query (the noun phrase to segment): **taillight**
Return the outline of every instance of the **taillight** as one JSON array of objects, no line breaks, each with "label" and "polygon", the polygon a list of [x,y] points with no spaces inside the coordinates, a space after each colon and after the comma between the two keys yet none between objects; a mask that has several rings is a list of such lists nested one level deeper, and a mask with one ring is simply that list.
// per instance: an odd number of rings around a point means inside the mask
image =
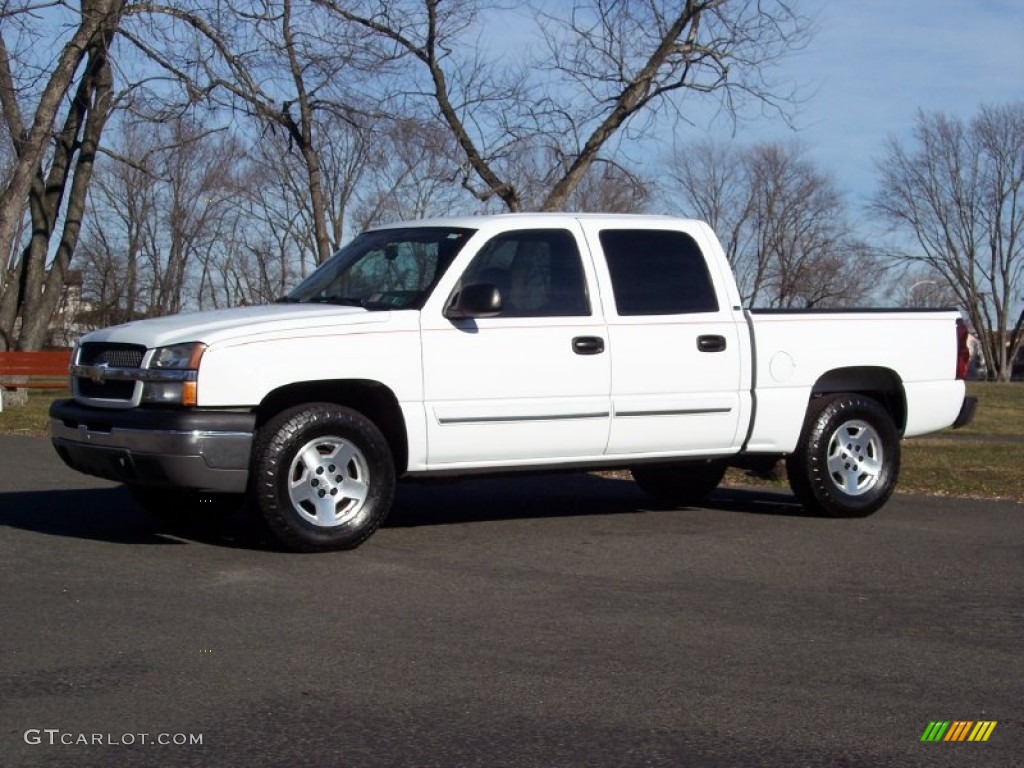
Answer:
[{"label": "taillight", "polygon": [[968,344],[968,330],[966,324],[962,318],[958,318],[956,322],[957,344],[956,378],[963,381],[967,378],[970,356]]}]

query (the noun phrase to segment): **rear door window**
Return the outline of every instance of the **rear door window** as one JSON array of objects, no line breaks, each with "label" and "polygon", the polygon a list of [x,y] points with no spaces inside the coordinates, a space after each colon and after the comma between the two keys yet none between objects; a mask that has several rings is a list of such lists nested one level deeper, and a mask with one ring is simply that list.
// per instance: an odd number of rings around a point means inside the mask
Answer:
[{"label": "rear door window", "polygon": [[668,230],[643,230],[607,229],[600,232],[599,237],[610,274],[617,313],[622,316],[663,315],[717,312],[719,305],[704,256],[695,240],[686,233]]}]

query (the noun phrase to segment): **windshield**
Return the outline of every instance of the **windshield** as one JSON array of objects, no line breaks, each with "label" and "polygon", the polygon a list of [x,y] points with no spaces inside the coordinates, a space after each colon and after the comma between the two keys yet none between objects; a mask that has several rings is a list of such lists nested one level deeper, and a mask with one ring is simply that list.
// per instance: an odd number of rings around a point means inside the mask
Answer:
[{"label": "windshield", "polygon": [[330,303],[363,307],[367,309],[397,309],[420,308],[430,292],[474,230],[461,228],[421,227],[378,230],[361,234],[330,258],[281,301],[292,303]]}]

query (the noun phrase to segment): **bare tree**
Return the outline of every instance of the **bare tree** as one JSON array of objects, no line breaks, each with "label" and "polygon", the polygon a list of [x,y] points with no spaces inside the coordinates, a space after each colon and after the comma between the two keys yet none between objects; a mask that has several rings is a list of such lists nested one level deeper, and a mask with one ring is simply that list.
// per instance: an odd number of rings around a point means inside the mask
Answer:
[{"label": "bare tree", "polygon": [[685,117],[683,94],[715,94],[728,112],[748,97],[781,110],[792,94],[768,79],[770,64],[805,41],[806,22],[786,0],[690,0],[669,6],[654,0],[627,3],[620,0],[577,1],[564,11],[546,3],[536,16],[546,47],[540,59],[519,67],[500,65],[472,43],[486,8],[481,2],[444,3],[439,0],[366,0],[362,2],[315,0],[342,20],[367,31],[377,40],[379,56],[392,62],[399,56],[409,66],[402,114],[437,115],[460,149],[462,182],[482,202],[498,197],[510,212],[523,209],[522,180],[514,178],[514,156],[523,144],[547,150],[557,171],[543,174],[551,181],[539,208],[552,211],[568,206],[572,194],[624,129],[643,135],[655,111],[666,107]]},{"label": "bare tree", "polygon": [[301,159],[288,151],[287,138],[280,135],[268,134],[248,143],[246,159],[253,182],[242,190],[243,205],[247,214],[252,217],[256,231],[252,235],[261,241],[260,251],[275,252],[282,261],[282,277],[293,275],[304,278],[320,261],[313,222],[314,215],[309,202],[306,170]]},{"label": "bare tree", "polygon": [[[0,306],[0,345],[4,348],[37,349],[45,342],[49,323],[60,302],[70,259],[78,240],[87,191],[99,140],[111,108],[113,84],[108,52],[124,10],[120,0],[91,0],[83,3],[73,23],[73,32],[44,78],[46,84],[35,99],[35,112],[30,126],[21,112],[22,102],[31,95],[25,81],[34,79],[31,67],[10,56],[4,37],[0,33],[0,107],[17,156],[0,197],[0,253],[9,254],[15,246],[26,200],[32,223],[31,237],[5,280]],[[68,94],[82,61],[86,62],[45,170],[47,150],[62,99]],[[47,270],[50,243],[62,213],[63,224],[55,257]],[[22,6],[14,11],[3,10],[3,21],[19,20],[19,11],[31,19],[32,6]],[[22,63],[21,84],[12,66]],[[17,339],[14,329],[21,322]]]},{"label": "bare tree", "polygon": [[423,122],[411,120],[391,120],[366,148],[366,166],[361,176],[361,184],[354,191],[353,221],[358,228],[388,222],[445,215],[471,207],[474,200],[464,189],[452,182],[452,158],[456,151],[449,134],[435,122]]},{"label": "bare tree", "polygon": [[145,275],[142,255],[146,228],[158,210],[159,172],[156,154],[161,148],[147,125],[124,124],[110,138],[109,145],[118,158],[99,163],[89,194],[89,215],[76,259],[80,260],[83,274],[82,298],[90,310],[80,321],[91,327],[121,323],[147,315]]},{"label": "bare tree", "polygon": [[123,34],[152,61],[180,82],[190,103],[204,100],[222,109],[255,117],[263,131],[280,131],[287,139],[287,149],[301,158],[318,262],[326,259],[338,243],[332,242],[328,198],[321,166],[321,153],[328,139],[319,134],[329,115],[337,119],[356,121],[362,114],[354,107],[361,64],[358,41],[351,38],[348,25],[339,25],[314,3],[297,0],[239,0],[212,5],[197,0],[174,4],[143,3],[133,6],[134,13],[149,20],[145,27],[125,29]]},{"label": "bare tree", "polygon": [[[37,27],[30,0],[13,0],[0,6],[0,101],[8,151],[0,213],[0,254],[8,268],[0,282],[0,329],[3,345],[38,346],[56,306],[86,211],[99,218],[89,226],[85,255],[96,279],[86,273],[83,289],[111,319],[267,298],[331,253],[354,223],[439,214],[470,208],[640,210],[647,199],[649,183],[628,169],[620,144],[650,132],[654,115],[667,111],[684,116],[682,95],[714,93],[728,112],[746,97],[783,110],[789,95],[764,77],[774,60],[803,41],[806,23],[785,0],[689,0],[671,9],[653,0],[576,2],[570,9],[544,5],[535,11],[542,44],[516,67],[478,41],[490,10],[483,0],[228,0],[220,3],[87,0],[77,8],[58,1],[61,29]],[[119,151],[98,144],[116,103],[125,110],[114,125],[148,119],[154,143],[123,146],[118,166],[109,164],[94,198],[86,197],[96,155]],[[197,126],[204,122],[232,129],[232,150],[212,155]],[[24,54],[49,35],[54,41],[52,66]],[[146,54],[143,62],[118,49],[119,68],[110,61],[115,39]],[[243,176],[250,180],[221,200],[216,197]]]},{"label": "bare tree", "polygon": [[45,84],[36,101],[36,107],[30,123],[22,115],[20,99],[26,89],[17,84],[5,36],[8,25],[17,20],[18,14],[30,14],[35,10],[32,3],[4,5],[0,11],[0,17],[5,23],[4,31],[0,31],[0,106],[15,147],[17,158],[0,194],[0,254],[7,254],[12,250],[22,212],[48,143],[62,101],[68,92],[83,60],[96,52],[97,46],[106,47],[101,41],[116,26],[123,11],[123,0],[88,0],[82,3],[73,32],[56,56],[52,68],[44,76]]},{"label": "bare tree", "polygon": [[650,201],[653,185],[651,181],[619,164],[608,162],[600,162],[593,164],[569,196],[564,206],[565,210],[573,211],[615,213],[642,213]]},{"label": "bare tree", "polygon": [[[17,278],[16,267],[20,259],[21,246],[28,223],[25,216],[21,216],[12,241],[10,250],[6,253],[0,253],[0,296],[10,280]],[[5,121],[0,120],[0,179],[9,179],[17,158],[13,143],[13,139]]]},{"label": "bare tree", "polygon": [[211,251],[212,258],[205,261],[200,281],[199,305],[216,307],[258,304],[273,301],[286,292],[288,287],[316,266],[317,256],[301,160],[285,150],[283,137],[243,147],[245,155],[236,158],[233,174],[236,187],[234,198],[225,201],[219,213],[218,247]]},{"label": "bare tree", "polygon": [[983,107],[970,123],[941,113],[917,113],[911,147],[895,139],[890,140],[878,165],[880,183],[870,209],[914,240],[917,247],[902,254],[904,260],[925,265],[941,275],[968,316],[981,341],[990,379],[1010,380],[1014,358],[1024,338],[1024,146],[1024,101],[1011,104]]},{"label": "bare tree", "polygon": [[83,259],[90,267],[84,277],[83,296],[93,302],[93,320],[132,319],[136,317],[173,313],[189,306],[202,308],[204,300],[218,306],[222,297],[210,294],[210,274],[219,272],[227,250],[236,246],[239,150],[232,138],[219,132],[212,133],[182,117],[160,126],[126,126],[110,140],[118,159],[108,158],[97,177],[91,198],[93,216],[83,245]]},{"label": "bare tree", "polygon": [[746,261],[750,251],[750,229],[747,225],[753,214],[755,201],[744,152],[729,144],[711,141],[704,141],[676,148],[667,164],[669,183],[669,199],[674,201],[676,192],[681,193],[683,205],[676,206],[687,214],[706,221],[719,236],[729,262],[747,291],[747,298],[759,290],[760,282],[755,276],[740,275],[741,263]]},{"label": "bare tree", "polygon": [[912,308],[948,308],[958,306],[958,301],[955,294],[940,274],[924,265],[910,262],[902,264],[902,269],[893,269],[892,278],[882,293],[891,304]]},{"label": "bare tree", "polygon": [[678,149],[670,165],[675,185],[682,194],[684,212],[706,220],[719,234],[728,258],[737,275],[744,301],[753,306],[780,307],[835,307],[861,302],[871,293],[879,264],[869,248],[854,237],[846,218],[845,204],[832,179],[806,158],[804,150],[797,144],[766,143],[738,149],[708,142]]},{"label": "bare tree", "polygon": [[757,144],[745,154],[751,195],[755,274],[751,303],[757,303],[761,291],[763,304],[781,307],[806,307],[848,305],[860,300],[873,286],[871,275],[872,258],[868,248],[855,240],[846,222],[845,204],[832,179],[807,159],[798,144]]}]

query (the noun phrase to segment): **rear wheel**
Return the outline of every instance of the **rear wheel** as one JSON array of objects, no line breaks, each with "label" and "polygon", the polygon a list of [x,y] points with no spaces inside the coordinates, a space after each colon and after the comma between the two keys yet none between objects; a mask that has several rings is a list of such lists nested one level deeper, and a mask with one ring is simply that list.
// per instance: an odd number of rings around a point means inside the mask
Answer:
[{"label": "rear wheel", "polygon": [[900,468],[900,445],[897,430],[889,413],[875,400],[858,394],[839,394],[820,398],[811,402],[798,447],[787,459],[787,472],[792,490],[807,509],[820,515],[834,517],[867,517],[885,504],[894,489]]},{"label": "rear wheel", "polygon": [[387,516],[394,495],[395,475],[390,446],[374,423],[356,411],[329,403],[315,403],[292,408],[277,415],[261,428],[254,452],[254,489],[256,505],[271,533],[287,548],[298,551],[321,551],[354,548],[367,539]]},{"label": "rear wheel", "polygon": [[718,486],[724,475],[727,466],[719,462],[686,463],[681,462],[668,464],[647,464],[634,466],[631,470],[634,479],[643,490],[661,501],[678,506],[682,506],[698,504]]}]

